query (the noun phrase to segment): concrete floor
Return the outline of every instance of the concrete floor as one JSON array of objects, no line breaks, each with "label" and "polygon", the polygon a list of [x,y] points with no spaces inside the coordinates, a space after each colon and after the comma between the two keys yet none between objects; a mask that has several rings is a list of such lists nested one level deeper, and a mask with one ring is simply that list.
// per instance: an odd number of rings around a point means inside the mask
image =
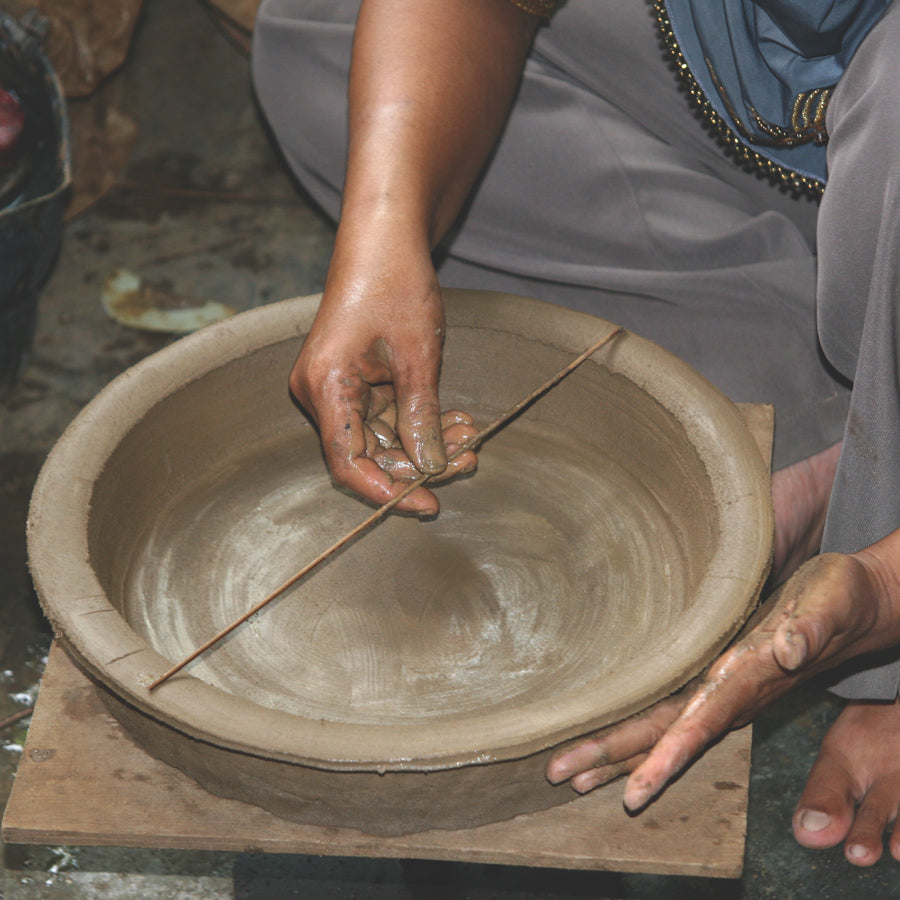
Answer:
[{"label": "concrete floor", "polygon": [[[131,269],[159,286],[185,295],[218,299],[242,309],[321,289],[332,240],[333,229],[306,203],[285,172],[260,123],[250,95],[247,60],[222,36],[197,0],[146,0],[145,14],[123,78],[130,109],[142,129],[125,179],[142,187],[121,188],[67,225],[60,258],[40,300],[39,327],[30,364],[0,414],[0,720],[27,705],[36,694],[49,637],[30,583],[25,560],[24,526],[29,494],[44,456],[78,410],[117,374],[172,339],[127,329],[109,318],[99,305],[102,282],[117,268]],[[867,872],[849,867],[839,850],[815,853],[796,846],[790,835],[789,817],[821,735],[838,710],[836,704],[813,687],[784,701],[760,720],[755,731],[745,875],[736,881],[623,875],[457,864],[118,849],[5,846],[0,871],[0,897],[10,900],[41,898],[242,898],[511,898],[799,898],[900,897],[900,865],[886,859]],[[0,733],[0,807],[6,800],[27,729],[27,720]]]}]

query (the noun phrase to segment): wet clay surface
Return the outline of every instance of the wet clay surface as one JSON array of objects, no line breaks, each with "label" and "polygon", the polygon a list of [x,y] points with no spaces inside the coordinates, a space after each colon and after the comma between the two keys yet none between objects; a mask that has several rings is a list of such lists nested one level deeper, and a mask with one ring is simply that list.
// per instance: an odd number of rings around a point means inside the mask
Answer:
[{"label": "wet clay surface", "polygon": [[[444,512],[428,523],[394,515],[258,615],[222,647],[211,650],[189,673],[222,689],[296,715],[361,724],[422,723],[465,715],[488,715],[525,702],[546,701],[645,658],[644,651],[675,626],[693,578],[684,541],[672,516],[630,473],[571,435],[522,421],[485,445],[478,475],[439,490]],[[307,430],[304,441],[288,440],[224,465],[162,510],[135,550],[124,587],[125,617],[147,641],[171,660],[182,659],[362,519],[359,502],[335,492],[316,450],[316,437]],[[655,604],[638,602],[653,594]]]}]

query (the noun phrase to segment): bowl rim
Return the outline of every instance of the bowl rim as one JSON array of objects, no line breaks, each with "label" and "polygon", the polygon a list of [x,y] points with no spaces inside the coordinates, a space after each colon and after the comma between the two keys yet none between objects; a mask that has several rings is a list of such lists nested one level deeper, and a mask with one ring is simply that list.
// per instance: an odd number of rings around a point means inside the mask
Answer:
[{"label": "bowl rim", "polygon": [[[153,720],[199,741],[259,757],[337,771],[427,771],[522,758],[625,718],[673,692],[699,673],[723,648],[750,615],[768,573],[774,530],[768,469],[738,408],[695,370],[655,344],[628,331],[598,354],[598,360],[656,398],[685,430],[709,475],[719,514],[720,537],[697,591],[700,608],[707,599],[720,613],[712,630],[706,622],[694,622],[671,637],[665,652],[677,662],[670,678],[649,692],[640,681],[638,663],[619,672],[626,685],[614,707],[597,710],[590,683],[559,698],[528,703],[508,711],[469,715],[427,725],[365,725],[315,720],[271,709],[206,684],[186,669],[150,693],[145,686],[172,665],[132,629],[106,596],[89,562],[88,527],[93,485],[119,441],[148,410],[198,377],[268,345],[307,334],[322,295],[308,295],[254,309],[198,331],[149,356],[117,377],[82,410],[53,448],[41,470],[32,495],[27,528],[29,563],[39,599],[58,639],[74,659],[100,686]],[[574,355],[615,327],[608,321],[541,301],[487,291],[444,290],[448,328],[476,327],[505,330]]]}]

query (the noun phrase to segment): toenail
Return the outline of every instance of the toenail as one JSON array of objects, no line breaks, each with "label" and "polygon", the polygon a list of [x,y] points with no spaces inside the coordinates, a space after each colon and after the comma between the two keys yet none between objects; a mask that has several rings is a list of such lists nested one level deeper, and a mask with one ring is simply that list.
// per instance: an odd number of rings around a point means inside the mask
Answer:
[{"label": "toenail", "polygon": [[847,854],[850,858],[859,860],[868,857],[868,852],[864,846],[857,844],[852,844],[847,849]]},{"label": "toenail", "polygon": [[804,810],[801,815],[799,823],[801,828],[806,831],[815,832],[821,831],[828,826],[831,822],[830,816],[822,812],[813,810]]}]

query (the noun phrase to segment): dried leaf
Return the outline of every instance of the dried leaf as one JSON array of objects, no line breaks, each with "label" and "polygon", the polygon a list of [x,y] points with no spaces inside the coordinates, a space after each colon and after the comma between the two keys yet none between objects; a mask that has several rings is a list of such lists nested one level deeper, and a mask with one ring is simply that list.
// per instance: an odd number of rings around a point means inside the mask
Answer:
[{"label": "dried leaf", "polygon": [[36,9],[47,22],[49,29],[44,44],[45,53],[60,79],[64,94],[68,97],[83,97],[92,93],[104,78],[119,67],[125,60],[143,0],[4,0],[4,11],[19,19],[30,9]]}]

